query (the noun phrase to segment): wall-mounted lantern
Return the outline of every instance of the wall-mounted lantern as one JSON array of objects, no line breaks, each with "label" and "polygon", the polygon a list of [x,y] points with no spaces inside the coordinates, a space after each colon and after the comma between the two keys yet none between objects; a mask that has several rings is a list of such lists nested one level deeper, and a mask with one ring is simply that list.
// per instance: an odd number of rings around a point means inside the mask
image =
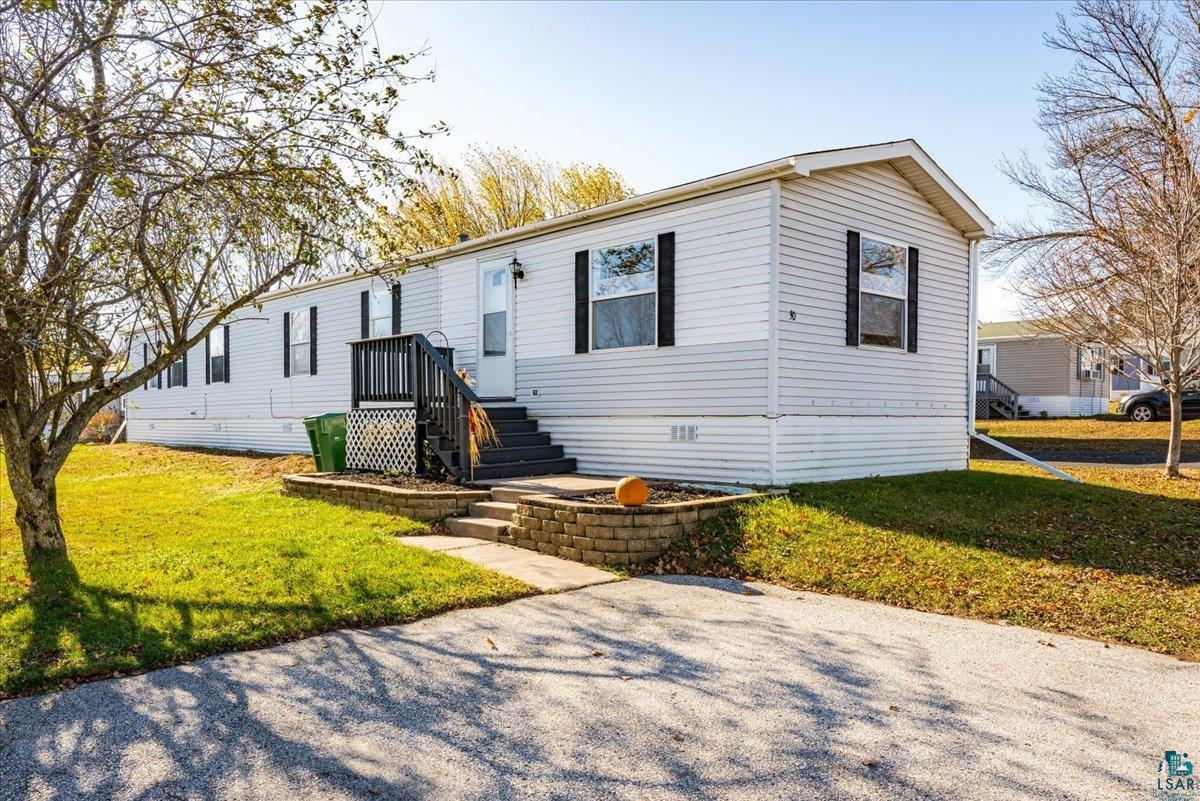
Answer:
[{"label": "wall-mounted lantern", "polygon": [[526,278],[521,262],[514,256],[508,266],[510,273],[515,281]]}]

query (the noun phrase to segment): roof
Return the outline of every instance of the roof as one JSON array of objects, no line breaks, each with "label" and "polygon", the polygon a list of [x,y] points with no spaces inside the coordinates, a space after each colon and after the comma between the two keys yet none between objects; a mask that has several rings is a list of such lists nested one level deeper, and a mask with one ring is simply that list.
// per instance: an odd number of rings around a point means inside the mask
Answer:
[{"label": "roof", "polygon": [[[534,236],[563,230],[774,178],[806,177],[818,172],[870,164],[886,163],[891,165],[967,238],[980,239],[992,237],[994,223],[953,181],[912,138],[891,142],[798,154],[636,196],[585,210],[489,234],[409,257],[408,265],[432,262],[519,241]],[[362,273],[346,273],[267,294],[259,300],[268,299],[361,277]]]},{"label": "roof", "polygon": [[977,339],[981,340],[986,339],[1009,338],[1030,338],[1046,336],[1054,336],[1053,332],[1045,330],[1040,324],[1040,320],[1013,320],[996,322],[984,323],[979,324]]}]

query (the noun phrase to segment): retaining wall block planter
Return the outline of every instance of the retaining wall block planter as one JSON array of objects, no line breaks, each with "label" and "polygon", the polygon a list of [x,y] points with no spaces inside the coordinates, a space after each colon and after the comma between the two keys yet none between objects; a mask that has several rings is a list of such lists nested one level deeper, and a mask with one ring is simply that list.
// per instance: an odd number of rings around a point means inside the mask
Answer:
[{"label": "retaining wall block planter", "polygon": [[467,515],[470,502],[490,500],[490,492],[485,490],[423,491],[353,481],[332,473],[315,473],[311,474],[292,474],[283,476],[283,490],[285,494],[309,498],[317,498],[367,510],[388,512],[424,522],[437,522],[447,518]]},{"label": "retaining wall block planter", "polygon": [[519,501],[507,533],[499,541],[569,559],[602,565],[632,565],[651,561],[665,552],[673,539],[683,533],[695,530],[702,521],[720,513],[731,506],[785,493],[783,489],[762,492],[636,507],[578,502],[550,495],[526,496]]}]

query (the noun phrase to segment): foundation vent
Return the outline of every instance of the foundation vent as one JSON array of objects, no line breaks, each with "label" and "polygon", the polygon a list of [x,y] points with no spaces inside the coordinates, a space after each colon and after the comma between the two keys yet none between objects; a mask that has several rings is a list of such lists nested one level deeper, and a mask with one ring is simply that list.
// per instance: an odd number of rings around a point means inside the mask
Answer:
[{"label": "foundation vent", "polygon": [[697,440],[697,426],[694,424],[686,424],[684,425],[673,425],[669,426],[669,439],[673,442],[692,442]]}]

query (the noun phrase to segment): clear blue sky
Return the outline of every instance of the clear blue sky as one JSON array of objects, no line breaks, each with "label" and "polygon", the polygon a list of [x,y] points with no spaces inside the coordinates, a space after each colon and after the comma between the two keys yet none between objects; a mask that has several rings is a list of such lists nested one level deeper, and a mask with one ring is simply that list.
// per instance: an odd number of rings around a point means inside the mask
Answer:
[{"label": "clear blue sky", "polygon": [[[430,145],[436,154],[453,157],[471,143],[518,146],[551,159],[602,162],[620,171],[640,193],[798,152],[914,137],[995,220],[1018,219],[1029,213],[1029,202],[998,170],[1003,155],[1043,156],[1042,136],[1034,125],[1037,83],[1045,72],[1060,73],[1070,62],[1042,43],[1063,3],[795,4],[501,4],[388,2],[378,5],[377,29],[384,52],[429,48],[418,68],[435,71],[436,81],[410,89],[401,124],[413,128],[443,119],[452,132]],[[1001,277],[989,277],[982,296],[981,320],[1012,317],[1015,307]]]}]

